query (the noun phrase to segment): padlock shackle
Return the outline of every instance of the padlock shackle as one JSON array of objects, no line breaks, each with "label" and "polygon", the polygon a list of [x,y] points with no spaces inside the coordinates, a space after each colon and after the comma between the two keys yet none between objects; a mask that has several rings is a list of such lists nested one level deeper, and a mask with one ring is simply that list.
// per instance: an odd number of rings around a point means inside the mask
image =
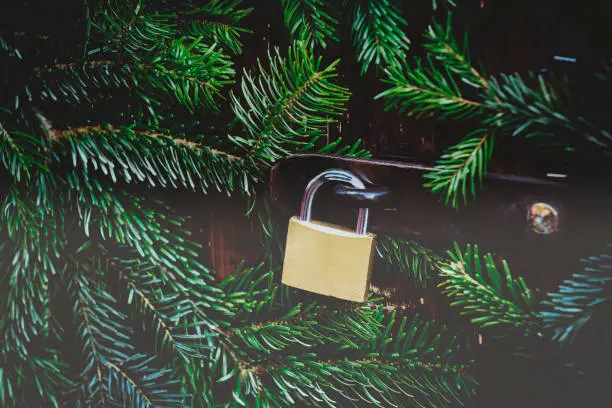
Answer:
[{"label": "padlock shackle", "polygon": [[[366,188],[361,179],[351,172],[343,169],[329,169],[320,173],[309,182],[305,189],[301,205],[300,218],[301,221],[310,222],[311,216],[312,203],[316,192],[322,185],[329,181],[334,181],[349,184],[355,188],[362,189]],[[366,234],[369,214],[368,208],[359,208],[357,224],[355,231],[359,234]]]}]

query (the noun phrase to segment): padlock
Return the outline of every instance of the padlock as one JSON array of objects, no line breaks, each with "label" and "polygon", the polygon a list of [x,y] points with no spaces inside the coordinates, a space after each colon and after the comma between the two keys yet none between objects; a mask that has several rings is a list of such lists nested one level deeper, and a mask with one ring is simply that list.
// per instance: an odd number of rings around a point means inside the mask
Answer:
[{"label": "padlock", "polygon": [[327,181],[342,182],[363,190],[366,186],[357,176],[347,170],[337,169],[329,169],[319,174],[308,183],[303,196],[299,219],[296,215],[290,219],[289,223],[282,276],[282,282],[286,285],[319,294],[361,303],[367,299],[371,275],[376,235],[367,232],[368,217],[369,213],[367,208],[359,208],[356,230],[318,221],[311,221],[311,211],[313,199],[317,190]]}]

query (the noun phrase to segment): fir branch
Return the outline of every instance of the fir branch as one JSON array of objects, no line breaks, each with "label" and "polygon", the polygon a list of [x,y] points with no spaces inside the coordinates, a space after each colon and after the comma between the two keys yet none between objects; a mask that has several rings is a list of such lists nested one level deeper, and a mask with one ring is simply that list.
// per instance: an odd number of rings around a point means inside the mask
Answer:
[{"label": "fir branch", "polygon": [[80,62],[58,63],[34,68],[33,71],[38,80],[38,86],[40,90],[37,96],[44,101],[62,101],[69,104],[93,103],[108,99],[110,92],[116,89],[123,89],[128,90],[134,86],[134,80],[129,66],[121,64],[113,60],[102,59],[98,60],[87,60]]},{"label": "fir branch", "polygon": [[12,185],[2,207],[2,216],[9,240],[2,245],[6,258],[11,260],[10,266],[7,266],[7,287],[5,297],[6,317],[0,325],[0,333],[4,340],[1,347],[4,352],[17,352],[23,359],[28,355],[27,347],[34,337],[45,334],[48,330],[49,298],[47,290],[50,275],[58,272],[57,260],[63,245],[64,232],[57,220],[53,205],[48,195],[54,192],[49,187],[45,176],[40,176],[32,181],[31,185],[21,189]]},{"label": "fir branch", "polygon": [[[383,81],[394,86],[375,97],[378,98],[389,98],[388,107],[398,106],[401,111],[409,114],[434,112],[436,109],[441,111],[440,117],[451,116],[455,119],[469,118],[482,114],[483,110],[491,107],[482,102],[482,97],[475,93],[472,98],[464,96],[465,91],[459,86],[458,81],[472,88],[483,91],[491,96],[493,100],[499,103],[499,99],[491,90],[492,86],[483,73],[479,71],[472,65],[468,49],[467,34],[463,44],[463,49],[460,48],[452,34],[451,17],[449,12],[446,27],[443,27],[434,21],[427,29],[424,37],[427,42],[423,45],[427,51],[427,64],[423,64],[421,60],[417,58],[415,67],[411,68],[402,64],[390,67],[385,70],[389,79]],[[436,60],[442,69],[432,61]]]},{"label": "fir branch", "polygon": [[372,63],[377,66],[386,65],[395,65],[405,60],[406,54],[410,47],[410,41],[404,31],[407,25],[406,21],[403,17],[398,3],[394,0],[370,0],[357,3],[353,13],[352,30],[353,44],[357,51],[357,59],[361,65],[361,74],[365,74]]},{"label": "fir branch", "polygon": [[136,61],[145,61],[150,59],[149,55],[157,52],[164,47],[166,41],[171,41],[176,37],[177,29],[174,13],[161,14],[155,13],[150,13],[140,0],[135,2],[123,2],[114,0],[105,2],[104,6],[99,8],[91,22],[91,27],[103,38],[98,47],[88,52],[90,54],[106,52],[126,56]]},{"label": "fir branch", "polygon": [[384,307],[380,306],[373,316],[380,325],[381,330],[375,339],[367,344],[363,344],[358,350],[363,356],[372,353],[376,353],[390,361],[399,360],[408,356],[418,356],[420,362],[427,367],[441,367],[447,365],[454,367],[460,372],[467,367],[471,362],[467,355],[460,356],[462,345],[446,326],[435,321],[424,321],[418,314],[409,319],[406,315],[397,322],[397,313],[395,309],[388,317],[384,311]]},{"label": "fir branch", "polygon": [[479,129],[466,136],[462,141],[448,149],[437,162],[432,172],[426,174],[425,178],[429,180],[425,185],[433,192],[445,191],[445,204],[451,203],[453,207],[457,208],[459,195],[467,204],[467,189],[469,185],[472,197],[476,197],[476,186],[481,183],[487,171],[487,165],[493,154],[494,139],[486,129]]},{"label": "fir branch", "polygon": [[427,41],[424,45],[425,49],[437,60],[460,78],[462,82],[472,87],[481,89],[485,91],[490,91],[491,86],[485,76],[473,66],[471,61],[468,46],[467,31],[463,43],[463,49],[460,48],[452,34],[452,27],[451,22],[452,16],[449,12],[447,19],[446,27],[443,27],[434,21],[426,30],[424,37]]},{"label": "fir branch", "polygon": [[305,43],[297,42],[291,46],[286,58],[281,57],[277,48],[274,56],[269,54],[270,64],[269,73],[265,71],[261,62],[258,63],[259,71],[258,79],[246,72],[241,86],[242,98],[233,93],[231,97],[234,112],[250,136],[250,139],[233,138],[234,142],[242,145],[246,151],[246,156],[251,157],[254,161],[269,165],[299,149],[326,134],[327,124],[344,111],[349,94],[346,89],[333,83],[337,61],[325,68],[321,68],[321,58],[316,59],[307,49]]},{"label": "fir branch", "polygon": [[193,112],[196,107],[205,106],[215,111],[219,109],[216,100],[224,86],[232,84],[235,72],[232,66],[232,61],[214,46],[208,46],[202,43],[200,39],[192,39],[185,37],[173,41],[169,46],[166,52],[157,56],[154,60],[142,62],[135,64],[139,74],[135,82],[140,83],[148,83],[151,88],[174,96],[177,101]]},{"label": "fir branch", "polygon": [[612,282],[612,255],[608,254],[597,255],[581,260],[584,266],[581,272],[573,274],[571,279],[566,280],[560,285],[557,292],[548,294],[549,299],[542,302],[543,309],[539,313],[539,317],[543,322],[545,328],[552,331],[552,339],[561,343],[567,342],[572,343],[581,329],[591,318],[601,305],[612,299],[610,282]]},{"label": "fir branch", "polygon": [[451,300],[451,306],[458,306],[462,308],[461,314],[470,316],[472,322],[483,328],[496,326],[506,329],[520,329],[527,335],[536,335],[541,336],[538,317],[536,312],[537,302],[532,291],[528,288],[522,278],[513,278],[507,263],[502,260],[503,274],[499,271],[491,254],[487,254],[481,259],[477,246],[468,245],[464,252],[455,243],[455,252],[448,251],[448,260],[440,266],[440,275],[447,280],[438,285]]},{"label": "fir branch", "polygon": [[[261,394],[283,401],[282,407],[299,405],[320,407],[335,406],[341,401],[350,401],[354,404],[381,407],[392,407],[403,406],[410,407],[447,405],[445,406],[462,406],[462,400],[467,398],[448,385],[459,382],[468,389],[470,381],[465,380],[460,372],[461,368],[446,366],[433,367],[422,363],[416,359],[399,362],[387,362],[374,356],[361,360],[316,361],[314,354],[303,354],[291,359],[284,365],[269,368],[264,372],[276,386],[255,396],[261,398]],[[368,381],[375,377],[377,381]]]},{"label": "fir branch", "polygon": [[67,365],[59,359],[59,354],[57,350],[46,349],[39,355],[30,355],[26,361],[19,358],[12,360],[5,355],[0,360],[0,403],[3,407],[10,408],[32,407],[36,406],[57,408],[62,401],[60,398],[64,389],[74,386],[67,374]]},{"label": "fir branch", "polygon": [[570,101],[565,101],[561,98],[562,92],[546,81],[543,75],[529,74],[529,81],[534,85],[528,84],[519,74],[503,75],[490,81],[492,92],[495,96],[494,100],[488,99],[485,104],[497,113],[483,120],[483,124],[500,128],[504,133],[514,136],[520,136],[526,139],[537,137],[553,137],[557,131],[565,131],[579,138],[574,144],[580,144],[581,139],[608,149],[612,142],[612,135],[605,129],[599,129],[586,118],[576,114],[568,105]]},{"label": "fir branch", "polygon": [[178,381],[172,380],[170,375],[171,371],[166,369],[156,369],[153,364],[157,357],[149,357],[143,354],[136,354],[121,364],[115,364],[107,361],[107,366],[109,370],[108,382],[113,390],[115,403],[121,405],[141,408],[184,407],[184,400],[186,395],[171,392],[172,388],[177,388]]},{"label": "fir branch", "polygon": [[183,365],[193,360],[201,360],[205,358],[207,334],[210,330],[210,321],[200,321],[195,313],[196,307],[192,299],[180,292],[173,290],[164,284],[164,279],[157,276],[161,273],[159,268],[149,262],[127,261],[116,259],[113,262],[119,271],[128,288],[128,303],[138,304],[142,313],[151,319],[153,330],[157,336],[157,349],[160,354],[168,353],[173,360],[178,357],[181,361],[176,365]]},{"label": "fir branch", "polygon": [[[342,137],[338,137],[337,139],[315,150],[317,153],[340,156],[362,158],[371,158],[372,154],[366,149],[360,148],[362,141],[359,139],[355,141],[352,145],[344,145]],[[300,148],[298,152],[304,152],[311,151],[315,148],[315,144],[318,140],[318,138]]]},{"label": "fir branch", "polygon": [[[241,8],[243,0],[213,0],[205,3],[199,2],[183,2],[179,5],[172,3],[159,6],[166,13],[176,13],[177,34],[189,37],[202,37],[206,43],[215,44],[227,49],[234,54],[242,54],[241,34],[253,32],[248,29],[239,26],[240,22],[252,12],[253,8]],[[152,5],[157,10],[157,6],[155,1]]]},{"label": "fir branch", "polygon": [[4,166],[10,173],[15,181],[19,182],[27,180],[33,174],[33,170],[43,171],[47,170],[44,166],[45,158],[41,151],[44,147],[41,140],[24,132],[17,130],[10,133],[0,122],[0,160]]},{"label": "fir branch", "polygon": [[138,60],[145,57],[148,52],[152,51],[171,40],[179,37],[204,38],[207,43],[215,43],[227,48],[236,54],[241,53],[240,35],[252,31],[238,26],[239,22],[252,12],[252,8],[239,8],[243,0],[214,0],[203,4],[199,3],[184,2],[179,5],[174,4],[170,5],[163,1],[148,1],[146,5],[140,4],[136,7],[124,4],[115,4],[111,10],[102,9],[99,18],[100,22],[97,26],[98,30],[105,35],[114,52],[130,56]]},{"label": "fir branch", "polygon": [[[199,312],[198,317],[207,323],[209,327],[224,324],[224,317],[231,314],[229,308],[233,305],[223,295],[222,289],[212,283],[213,273],[196,261],[198,245],[188,240],[189,232],[182,228],[183,220],[172,215],[169,208],[159,203],[150,203],[147,209],[143,205],[143,199],[124,192],[117,197],[94,180],[83,183],[76,174],[71,173],[70,183],[78,193],[75,198],[79,222],[86,235],[90,236],[90,224],[98,227],[100,238],[111,239],[117,244],[128,247],[135,252],[135,258],[145,265],[152,265],[159,269],[159,278],[176,291],[192,298]],[[120,266],[128,268],[129,263]],[[159,206],[155,212],[155,204]]]},{"label": "fir branch", "polygon": [[175,378],[180,378],[183,390],[187,389],[196,402],[203,398],[209,403],[206,396],[211,382],[211,374],[215,369],[212,359],[217,346],[232,354],[231,359],[238,360],[229,344],[225,340],[224,328],[230,325],[228,320],[237,304],[241,304],[243,296],[239,293],[225,294],[214,281],[188,287],[169,282],[165,270],[147,259],[141,260],[135,256],[130,260],[115,258],[113,262],[115,269],[120,272],[122,279],[128,285],[128,303],[138,303],[144,316],[151,321],[156,340],[157,355],[163,356],[169,363]]},{"label": "fir branch", "polygon": [[272,280],[273,271],[263,272],[263,264],[255,268],[249,268],[238,272],[220,285],[224,292],[241,298],[238,309],[230,321],[231,327],[225,330],[225,345],[233,349],[233,354],[245,360],[262,359],[270,355],[292,347],[309,349],[327,344],[338,343],[347,348],[358,349],[361,342],[366,342],[377,333],[378,323],[372,318],[372,314],[367,308],[351,307],[341,312],[332,307],[312,303],[307,305],[300,303],[292,305],[283,305],[281,297],[282,288]]},{"label": "fir branch", "polygon": [[[451,29],[451,16],[449,12],[447,24],[445,28],[435,22],[428,27],[425,37],[427,41],[425,47],[428,52],[427,66],[417,59],[415,68],[396,66],[385,69],[389,79],[384,81],[393,86],[375,97],[386,98],[386,108],[396,107],[410,116],[433,116],[437,118],[468,119],[481,116],[488,111],[494,114],[498,109],[502,99],[495,90],[493,80],[486,79],[484,74],[473,67],[469,57],[467,37],[461,50],[453,36]],[[476,185],[482,183],[494,147],[491,126],[492,120],[483,119],[484,127],[471,133],[460,142],[448,149],[438,161],[433,171],[424,177],[429,181],[424,185],[434,192],[444,192],[446,205],[450,202],[456,208],[459,195],[467,202],[467,186],[475,197]],[[459,85],[458,80],[477,91],[476,98],[467,97]],[[434,58],[444,68],[440,68],[433,61]]]},{"label": "fir branch", "polygon": [[119,89],[130,92],[141,99],[148,110],[154,112],[166,95],[171,95],[176,102],[184,106],[192,112],[199,107],[206,107],[214,111],[219,109],[217,100],[223,87],[233,83],[234,71],[231,60],[213,45],[209,46],[201,42],[201,38],[184,36],[172,40],[162,49],[147,50],[144,57],[134,60],[101,57],[75,62],[54,64],[35,68],[34,71],[38,80],[37,86],[41,90],[35,95],[43,100],[60,101],[71,104],[90,103],[108,99],[112,95],[111,91]]},{"label": "fir branch", "polygon": [[104,407],[108,404],[112,392],[105,378],[109,363],[119,363],[127,359],[134,347],[128,343],[129,337],[126,333],[126,316],[115,308],[116,301],[113,297],[104,287],[102,275],[104,265],[98,260],[92,260],[90,264],[74,264],[68,271],[68,290],[72,297],[74,317],[75,321],[78,326],[78,335],[82,343],[82,350],[86,363],[81,373],[82,381],[81,389],[83,401],[88,405]]},{"label": "fir branch", "polygon": [[[307,306],[298,304],[281,316],[270,316],[267,320],[233,323],[240,325],[228,331],[228,340],[234,349],[247,356],[249,360],[258,359],[292,348],[310,349],[327,345],[336,345],[345,349],[357,350],[361,344],[370,341],[376,333],[378,328],[378,323],[372,318],[372,314],[355,309],[341,312],[333,310],[314,304]],[[278,305],[274,305],[274,309],[278,310]]]},{"label": "fir branch", "polygon": [[0,324],[0,330],[3,340],[1,349],[3,353],[16,352],[24,359],[28,354],[28,346],[34,337],[44,334],[48,329],[48,312],[49,300],[45,289],[48,284],[48,277],[45,270],[39,264],[29,261],[30,255],[27,249],[21,248],[14,251],[11,261],[13,266],[8,277],[8,287],[5,295],[6,309],[2,311],[4,316]]},{"label": "fir branch", "polygon": [[183,359],[187,361],[191,358],[200,356],[201,340],[197,336],[189,338],[195,343],[195,347],[185,343],[181,343],[178,337],[183,337],[179,334],[175,334],[175,331],[181,331],[181,327],[177,328],[174,324],[179,320],[175,318],[173,320],[167,313],[171,307],[176,312],[183,313],[185,309],[190,310],[181,302],[174,303],[178,296],[166,296],[159,300],[149,293],[145,294],[144,291],[138,288],[133,281],[128,280],[129,299],[137,299],[141,306],[140,307],[145,314],[149,314],[153,316],[153,325],[154,329],[158,334],[158,338],[161,338],[159,349],[169,348]]},{"label": "fir branch", "polygon": [[126,316],[115,308],[116,300],[104,289],[103,276],[105,265],[98,261],[94,261],[89,264],[76,264],[69,289],[75,294],[74,305],[75,317],[79,322],[80,337],[83,343],[83,351],[87,362],[81,376],[85,378],[82,387],[83,396],[89,405],[96,401],[101,406],[124,404],[129,401],[135,406],[141,407],[158,406],[180,407],[185,395],[173,393],[169,390],[177,385],[177,381],[169,379],[169,370],[161,370],[150,365],[155,358],[140,354],[132,355],[134,348],[128,341]]},{"label": "fir branch", "polygon": [[206,2],[187,0],[179,5],[163,0],[155,0],[166,4],[161,8],[167,12],[176,12],[179,20],[184,21],[193,18],[200,18],[202,17],[221,20],[225,22],[229,25],[235,25],[250,14],[254,8],[242,8],[244,0],[210,0]]},{"label": "fir branch", "polygon": [[336,42],[338,39],[335,32],[339,21],[336,17],[337,11],[334,7],[333,1],[311,0],[281,0],[283,8],[285,26],[289,29],[291,36],[298,40],[307,43],[310,47],[317,46],[324,48],[327,46],[327,41]]},{"label": "fir branch", "polygon": [[242,53],[242,44],[240,37],[242,33],[249,33],[252,31],[247,29],[218,21],[205,19],[192,19],[187,21],[182,21],[182,32],[185,36],[200,37],[211,40],[216,43],[226,47],[233,53],[237,55]]},{"label": "fir branch", "polygon": [[234,275],[222,285],[226,291],[248,294],[245,313],[237,313],[232,321],[232,327],[216,339],[217,346],[212,363],[218,382],[228,383],[234,380],[237,388],[234,394],[235,401],[246,401],[253,397],[257,399],[269,393],[265,388],[261,389],[261,376],[265,374],[265,367],[272,365],[281,357],[294,354],[292,350],[313,351],[324,346],[333,349],[356,352],[374,340],[378,334],[380,325],[367,306],[340,311],[317,304],[283,306],[276,284],[270,281],[270,272],[262,272],[262,268],[249,268],[241,274]]},{"label": "fir branch", "polygon": [[385,263],[389,267],[397,267],[402,275],[407,277],[413,281],[418,287],[426,287],[427,283],[433,279],[433,274],[437,269],[437,265],[442,259],[430,249],[425,247],[417,242],[412,240],[407,240],[395,239],[389,236],[382,236],[377,239],[376,246],[377,254]]},{"label": "fir branch", "polygon": [[[395,315],[393,314],[380,334],[364,343],[357,354],[334,360],[320,360],[315,353],[304,353],[292,356],[285,356],[275,362],[246,367],[242,376],[237,379],[236,389],[258,401],[273,397],[281,402],[280,406],[300,405],[313,406],[333,406],[342,401],[351,401],[355,404],[372,404],[378,406],[413,406],[436,405],[443,402],[451,406],[458,405],[473,393],[474,380],[464,373],[465,365],[452,363],[448,355],[457,348],[448,334],[435,332],[429,323],[423,323],[416,317],[411,323],[404,318],[400,324],[399,329],[395,330]],[[433,357],[433,350],[446,350],[446,357]],[[235,401],[245,401],[243,397],[235,396]]]},{"label": "fir branch", "polygon": [[477,100],[468,99],[458,85],[449,67],[439,68],[434,64],[431,58],[426,59],[426,65],[417,57],[414,67],[396,65],[385,68],[387,78],[382,81],[391,84],[390,88],[375,96],[375,99],[385,98],[386,109],[398,108],[401,113],[415,117],[432,116],[440,119],[450,117],[460,120],[472,118],[483,113],[486,106]]},{"label": "fir branch", "polygon": [[91,165],[95,170],[99,169],[116,181],[118,175],[122,176],[127,183],[136,180],[154,186],[158,185],[165,186],[169,184],[176,188],[180,185],[187,189],[205,192],[212,187],[229,194],[237,188],[244,194],[251,194],[259,170],[240,157],[175,136],[149,131],[143,131],[127,127],[117,128],[110,126],[90,126],[55,132],[55,142],[64,142],[75,167],[89,169]]},{"label": "fir branch", "polygon": [[2,35],[0,35],[0,50],[2,53],[10,58],[13,58],[19,60],[23,60],[23,56],[18,48],[8,43]]}]

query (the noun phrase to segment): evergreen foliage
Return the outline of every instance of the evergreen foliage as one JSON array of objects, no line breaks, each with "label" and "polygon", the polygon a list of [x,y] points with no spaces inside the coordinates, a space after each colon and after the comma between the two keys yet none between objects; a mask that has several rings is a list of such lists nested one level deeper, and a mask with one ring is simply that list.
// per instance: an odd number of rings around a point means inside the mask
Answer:
[{"label": "evergreen foliage", "polygon": [[553,340],[571,343],[576,337],[580,329],[590,320],[597,309],[611,299],[609,283],[612,279],[611,266],[609,253],[583,259],[584,268],[581,272],[573,274],[571,279],[564,281],[559,287],[558,292],[549,294],[549,300],[543,302],[546,308],[539,313],[546,327],[553,330]]},{"label": "evergreen foliage", "polygon": [[371,64],[379,65],[384,63],[393,65],[403,60],[406,56],[406,52],[410,46],[410,41],[404,31],[407,22],[401,15],[401,10],[393,0],[379,0],[362,3],[356,3],[352,22],[353,42],[357,52],[357,59],[362,65],[362,74],[366,72]]},{"label": "evergreen foliage", "polygon": [[[262,273],[262,267],[247,270],[245,275],[235,275],[222,284],[227,292],[245,292],[251,294],[254,303],[249,313],[238,314],[215,352],[218,377],[231,384],[234,390],[234,401],[245,405],[280,406],[331,406],[348,403],[357,406],[393,406],[397,405],[418,406],[426,402],[445,401],[452,406],[459,403],[472,393],[475,385],[473,378],[464,372],[470,361],[460,357],[458,340],[446,330],[416,317],[411,321],[404,318],[397,322],[395,315],[385,316],[381,308],[367,304],[357,309],[338,310],[321,304],[296,304],[283,302],[283,288],[274,285],[270,272]],[[323,355],[334,356],[323,360]]]},{"label": "evergreen foliage", "polygon": [[532,292],[526,285],[522,278],[516,279],[512,277],[508,264],[502,260],[503,276],[499,271],[492,254],[487,254],[481,258],[477,246],[468,245],[464,253],[457,245],[454,252],[448,252],[448,257],[441,269],[440,276],[445,279],[440,285],[446,295],[452,299],[451,305],[461,307],[462,314],[471,316],[471,322],[483,328],[502,325],[520,329],[526,334],[532,334],[538,330],[538,323],[535,310],[538,304]]},{"label": "evergreen foliage", "polygon": [[[302,151],[312,149],[316,141],[326,133],[328,123],[344,112],[349,95],[348,89],[337,85],[331,81],[338,75],[333,72],[338,60],[326,67],[321,67],[322,58],[314,59],[303,43],[298,42],[290,49],[286,59],[281,57],[278,48],[275,56],[269,55],[269,71],[274,74],[270,76],[259,62],[259,74],[257,78],[245,73],[241,88],[241,100],[233,93],[231,97],[233,110],[237,118],[249,134],[249,138],[234,137],[231,139],[245,150],[250,160],[267,165],[289,155],[291,151]],[[358,156],[367,156],[367,152],[359,151],[351,154]]]},{"label": "evergreen foliage", "polygon": [[440,256],[432,250],[413,240],[406,240],[394,238],[390,236],[382,236],[378,238],[376,247],[377,255],[383,260],[389,274],[395,268],[401,274],[410,279],[413,283],[419,287],[426,287],[437,273],[437,264],[441,261]]},{"label": "evergreen foliage", "polygon": [[[293,38],[305,41],[312,47],[326,48],[330,42],[339,42],[338,32],[341,22],[350,27],[352,42],[355,50],[356,60],[361,66],[362,75],[369,71],[369,67],[400,62],[406,57],[406,53],[410,47],[410,41],[405,32],[407,22],[404,17],[400,2],[393,0],[372,0],[360,1],[335,0],[329,1],[309,0],[305,1],[293,0],[282,0],[284,11],[284,22]],[[345,16],[342,21],[341,15]],[[434,1],[433,6],[437,7]]]},{"label": "evergreen foliage", "polygon": [[334,1],[310,0],[301,1],[299,0],[281,0],[283,8],[285,25],[290,31],[291,35],[295,38],[305,42],[312,46],[316,45],[325,48],[328,41],[338,41],[336,34],[336,26],[339,22],[337,16],[338,10]]}]

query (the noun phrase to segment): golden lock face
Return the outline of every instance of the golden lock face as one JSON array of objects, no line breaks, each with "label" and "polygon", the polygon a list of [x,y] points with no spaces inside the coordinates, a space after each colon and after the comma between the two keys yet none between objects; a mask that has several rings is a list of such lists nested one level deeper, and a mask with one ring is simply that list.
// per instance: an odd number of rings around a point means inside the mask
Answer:
[{"label": "golden lock face", "polygon": [[283,284],[308,291],[349,301],[362,302],[366,300],[370,282],[375,243],[375,234],[360,234],[340,226],[316,221],[305,222],[296,217],[292,217],[289,224],[282,279]]}]

